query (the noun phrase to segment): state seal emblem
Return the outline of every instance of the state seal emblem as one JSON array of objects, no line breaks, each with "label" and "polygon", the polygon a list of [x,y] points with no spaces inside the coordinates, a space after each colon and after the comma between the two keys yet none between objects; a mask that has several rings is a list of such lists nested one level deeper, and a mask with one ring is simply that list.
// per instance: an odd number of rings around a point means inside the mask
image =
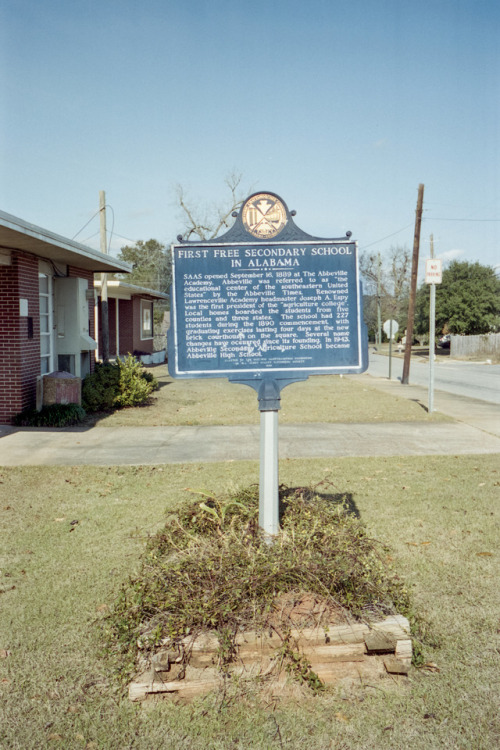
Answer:
[{"label": "state seal emblem", "polygon": [[254,196],[244,204],[242,211],[242,221],[246,230],[255,237],[261,239],[269,239],[275,237],[283,228],[287,222],[287,214],[284,204],[277,198],[270,194],[262,193]]}]

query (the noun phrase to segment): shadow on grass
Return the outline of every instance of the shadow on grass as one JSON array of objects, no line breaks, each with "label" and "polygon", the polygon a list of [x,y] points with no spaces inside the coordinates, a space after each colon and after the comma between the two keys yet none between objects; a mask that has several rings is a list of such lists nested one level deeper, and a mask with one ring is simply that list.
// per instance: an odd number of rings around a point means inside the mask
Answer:
[{"label": "shadow on grass", "polygon": [[156,389],[156,392],[166,386],[173,384],[173,380],[168,371],[168,366],[166,362],[160,364],[154,365],[149,365],[144,368],[147,372],[154,376],[158,383],[158,389]]},{"label": "shadow on grass", "polygon": [[419,406],[427,413],[428,413],[428,407],[418,399],[411,399],[412,402]]},{"label": "shadow on grass", "polygon": [[174,381],[167,375],[163,376],[165,377],[157,377],[158,387],[153,393],[157,392],[166,386],[172,385]]}]

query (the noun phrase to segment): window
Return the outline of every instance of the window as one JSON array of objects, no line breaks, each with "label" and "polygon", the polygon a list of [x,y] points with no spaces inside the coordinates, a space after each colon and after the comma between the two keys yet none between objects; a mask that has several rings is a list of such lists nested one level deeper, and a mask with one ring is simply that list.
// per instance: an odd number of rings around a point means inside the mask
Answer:
[{"label": "window", "polygon": [[54,352],[53,337],[53,281],[50,269],[46,263],[40,263],[39,268],[39,307],[40,329],[40,374],[47,374],[53,370],[53,356]]},{"label": "window", "polygon": [[141,340],[153,338],[153,303],[149,301],[141,300]]}]

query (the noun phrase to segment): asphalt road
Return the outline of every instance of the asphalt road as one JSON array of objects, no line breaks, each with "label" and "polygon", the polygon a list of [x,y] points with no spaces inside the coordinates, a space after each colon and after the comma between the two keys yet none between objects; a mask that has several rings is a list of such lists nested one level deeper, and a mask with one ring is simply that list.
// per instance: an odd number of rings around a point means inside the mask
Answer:
[{"label": "asphalt road", "polygon": [[[434,375],[434,389],[443,391],[457,395],[476,399],[495,404],[500,404],[500,365],[453,360],[446,356],[438,355],[435,360]],[[429,361],[427,357],[413,356],[410,363],[409,384],[422,386],[428,388],[429,384]],[[376,377],[388,377],[389,371],[389,360],[388,356],[376,354],[370,348],[368,373]],[[393,356],[391,366],[391,380],[401,380],[403,365],[403,357]]]}]

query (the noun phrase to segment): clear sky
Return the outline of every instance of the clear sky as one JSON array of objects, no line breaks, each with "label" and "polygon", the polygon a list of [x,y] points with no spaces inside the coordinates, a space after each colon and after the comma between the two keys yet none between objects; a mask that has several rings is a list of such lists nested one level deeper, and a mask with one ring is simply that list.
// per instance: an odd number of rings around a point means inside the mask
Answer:
[{"label": "clear sky", "polygon": [[[421,258],[428,256],[430,233],[434,235],[436,257],[500,264],[500,2],[489,0],[275,0],[0,0],[1,171],[0,209],[70,238],[97,212],[101,189],[113,211],[108,214],[108,230],[113,226],[112,251],[135,240],[153,238],[169,244],[183,228],[173,190],[180,182],[193,200],[218,201],[225,195],[224,177],[233,169],[242,173],[248,193],[265,189],[279,194],[297,214],[295,221],[305,231],[326,237],[342,236],[349,229],[361,247],[383,252],[393,245],[412,247],[418,184],[425,184]],[[96,215],[77,239],[99,248],[99,220]]]}]

